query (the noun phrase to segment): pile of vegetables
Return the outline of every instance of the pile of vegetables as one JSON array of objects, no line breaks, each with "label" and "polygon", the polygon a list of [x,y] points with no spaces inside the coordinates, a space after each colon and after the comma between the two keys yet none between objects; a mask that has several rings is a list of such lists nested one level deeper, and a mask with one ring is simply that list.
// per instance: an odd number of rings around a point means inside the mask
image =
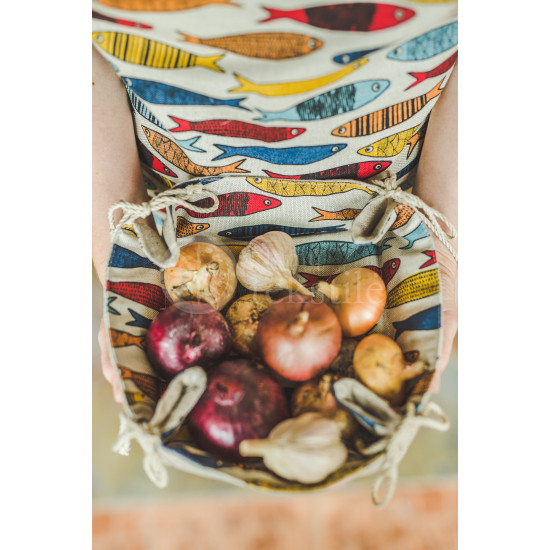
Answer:
[{"label": "pile of vegetables", "polygon": [[[332,384],[341,377],[354,377],[395,407],[403,406],[407,397],[407,382],[423,373],[427,366],[421,360],[409,365],[397,343],[382,334],[365,334],[376,325],[385,307],[386,291],[383,280],[372,270],[365,268],[348,269],[329,282],[320,282],[310,291],[294,278],[298,267],[298,259],[292,238],[285,233],[274,231],[254,238],[241,252],[237,262],[219,246],[206,242],[196,242],[182,247],[176,266],[164,270],[165,289],[174,303],[153,320],[146,337],[146,350],[151,366],[166,382],[192,365],[200,365],[207,373],[207,388],[186,419],[189,432],[200,448],[223,460],[245,463],[252,457],[262,457],[265,467],[283,478],[307,484],[320,482],[347,462],[348,450],[359,427],[351,413],[337,402],[332,392]],[[238,282],[252,292],[234,300]],[[286,295],[274,300],[272,292],[286,291]]]}]

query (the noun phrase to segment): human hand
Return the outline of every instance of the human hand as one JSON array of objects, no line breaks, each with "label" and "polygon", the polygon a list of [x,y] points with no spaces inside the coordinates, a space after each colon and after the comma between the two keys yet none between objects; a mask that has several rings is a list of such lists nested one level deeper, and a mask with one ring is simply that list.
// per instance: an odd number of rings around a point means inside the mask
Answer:
[{"label": "human hand", "polygon": [[117,403],[122,403],[122,392],[115,367],[111,361],[109,351],[109,340],[104,321],[104,315],[101,320],[98,335],[98,339],[100,350],[100,356],[102,371],[105,378],[112,386],[114,398]]}]

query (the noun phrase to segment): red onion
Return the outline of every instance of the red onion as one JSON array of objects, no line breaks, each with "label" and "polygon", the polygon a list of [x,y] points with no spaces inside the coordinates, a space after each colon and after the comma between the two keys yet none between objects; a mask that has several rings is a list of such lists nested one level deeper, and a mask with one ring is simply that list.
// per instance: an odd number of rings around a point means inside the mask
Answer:
[{"label": "red onion", "polygon": [[342,340],[342,332],[336,315],[329,306],[310,297],[294,294],[280,299],[266,310],[259,322],[256,337],[257,348],[264,362],[284,379],[292,381],[303,381],[308,380],[324,372],[337,356]]},{"label": "red onion", "polygon": [[153,368],[164,378],[169,380],[182,371],[194,365],[207,367],[228,353],[232,345],[231,336],[228,325],[222,315],[210,305],[200,302],[180,301],[161,312],[152,322],[146,336],[146,349],[149,360]]},{"label": "red onion", "polygon": [[233,461],[244,460],[238,451],[241,440],[266,438],[273,427],[289,416],[289,404],[284,390],[267,372],[258,369],[258,364],[249,359],[237,359],[229,361],[225,361],[208,371],[208,382],[206,390],[188,416],[188,425],[190,432],[201,448],[220,458]]}]

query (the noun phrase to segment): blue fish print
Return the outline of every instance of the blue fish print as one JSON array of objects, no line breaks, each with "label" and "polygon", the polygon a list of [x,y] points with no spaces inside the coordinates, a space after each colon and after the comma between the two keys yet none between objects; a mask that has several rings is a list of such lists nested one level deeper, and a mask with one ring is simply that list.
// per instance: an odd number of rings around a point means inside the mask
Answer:
[{"label": "blue fish print", "polygon": [[297,121],[320,120],[351,111],[359,108],[379,97],[390,85],[390,80],[366,80],[340,87],[307,100],[286,110],[277,112],[271,112],[259,110],[263,116],[254,120],[286,120]]},{"label": "blue fish print", "polygon": [[[420,158],[420,154],[417,154],[412,161],[403,168],[397,172],[396,177],[397,181],[398,181],[418,165]],[[414,182],[414,178],[409,178],[402,187],[403,190],[405,190],[412,186]]]},{"label": "blue fish print", "polygon": [[222,177],[218,176],[211,176],[213,177],[197,178],[180,183],[175,186],[174,185],[174,189],[180,189],[192,184],[201,183],[199,184],[205,185],[212,182],[222,179]]},{"label": "blue fish print", "polygon": [[407,249],[411,248],[416,241],[429,236],[430,234],[426,226],[421,222],[412,232],[408,234],[403,236],[409,243],[405,246],[399,249]]},{"label": "blue fish print", "polygon": [[346,144],[337,144],[317,146],[292,147],[288,148],[275,148],[256,146],[235,147],[227,145],[214,144],[214,145],[224,152],[212,160],[219,160],[235,156],[244,156],[261,160],[274,164],[291,165],[300,165],[313,163],[330,157],[337,153],[346,147]]},{"label": "blue fish print", "polygon": [[200,139],[200,136],[196,136],[198,137],[194,137],[187,140],[175,140],[179,146],[183,149],[184,149],[196,152],[206,152],[206,151],[197,147],[194,147],[194,143]]},{"label": "blue fish print", "polygon": [[210,97],[181,88],[168,85],[163,83],[133,78],[125,78],[125,83],[127,87],[131,87],[136,94],[146,101],[157,104],[218,106],[225,105],[240,108],[246,110],[251,110],[238,104],[246,98],[226,99],[219,99]]},{"label": "blue fish print", "polygon": [[346,230],[344,224],[318,228],[308,228],[284,226],[273,224],[258,224],[260,225],[242,226],[221,231],[217,234],[224,237],[227,237],[238,240],[248,240],[271,231],[279,231],[284,232],[292,236],[301,236],[327,232],[337,232]]},{"label": "blue fish print", "polygon": [[112,302],[117,299],[116,295],[115,297],[108,297],[107,300],[106,307],[107,305],[107,310],[109,314],[118,315],[120,315],[120,312],[119,312],[112,307]]},{"label": "blue fish print", "polygon": [[141,315],[128,307],[128,311],[132,316],[134,320],[130,322],[126,322],[126,325],[148,329],[150,326],[152,319],[149,319]]},{"label": "blue fish print", "polygon": [[344,53],[333,57],[333,61],[340,64],[348,64],[358,59],[365,57],[371,53],[382,48],[373,48],[375,49],[370,49],[351,52]]},{"label": "blue fish print", "polygon": [[380,247],[372,244],[358,245],[350,242],[342,241],[321,241],[296,245],[296,251],[298,256],[299,264],[303,266],[326,265],[340,265],[356,261],[372,255],[380,255],[382,251],[391,247],[384,242],[389,239],[385,239]]},{"label": "blue fish print", "polygon": [[128,249],[122,247],[114,243],[109,261],[109,267],[122,268],[146,268],[160,270],[158,266],[153,263],[147,258],[143,257],[136,253]]},{"label": "blue fish print", "polygon": [[441,328],[441,306],[438,305],[420,312],[402,321],[393,322],[392,324],[396,330],[395,341],[404,331],[421,330],[429,330]]},{"label": "blue fish print", "polygon": [[400,45],[387,55],[388,58],[401,61],[418,61],[428,59],[437,55],[455,46],[458,42],[458,22],[451,23],[430,31],[420,36],[410,40]]},{"label": "blue fish print", "polygon": [[126,90],[134,110],[150,122],[151,122],[160,128],[166,130],[161,123],[150,111],[134,92],[132,90],[130,87],[126,86]]}]

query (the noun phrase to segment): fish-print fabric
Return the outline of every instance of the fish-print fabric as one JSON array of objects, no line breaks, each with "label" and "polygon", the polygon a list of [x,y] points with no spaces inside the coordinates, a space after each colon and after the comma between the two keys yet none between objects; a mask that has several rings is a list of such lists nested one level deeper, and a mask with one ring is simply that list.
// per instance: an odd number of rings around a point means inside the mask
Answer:
[{"label": "fish-print fabric", "polygon": [[[133,112],[139,153],[150,194],[195,182],[217,195],[220,204],[214,213],[200,214],[183,204],[168,208],[179,246],[204,237],[236,257],[252,238],[270,231],[284,231],[293,237],[299,262],[296,278],[308,288],[353,267],[366,267],[378,273],[387,285],[388,301],[382,317],[373,330],[396,339],[410,362],[420,358],[436,368],[442,341],[439,273],[433,240],[418,215],[408,206],[395,204],[392,226],[377,243],[355,245],[350,230],[355,219],[377,192],[366,180],[378,174],[395,173],[405,188],[409,185],[421,152],[428,116],[446,83],[457,57],[457,27],[456,2],[398,0],[385,3],[364,2],[195,0],[104,0],[93,4],[93,42],[125,83]],[[146,256],[132,225],[116,231],[106,276],[106,322],[111,338],[111,355],[118,369],[125,397],[123,405],[128,417],[140,422],[150,420],[166,384],[148,364],[143,341],[152,319],[170,304],[163,287],[162,270]],[[251,484],[277,490],[306,490],[325,486],[352,475],[368,475],[372,459],[351,451],[347,463],[322,483],[308,487],[273,476],[261,466],[237,467],[214,459],[197,448],[184,429],[165,445],[175,452],[169,462],[183,470],[237,484]],[[412,393],[423,404],[434,371],[413,382]],[[211,206],[212,198],[191,199],[196,206]],[[239,284],[236,296],[249,292]]]}]

